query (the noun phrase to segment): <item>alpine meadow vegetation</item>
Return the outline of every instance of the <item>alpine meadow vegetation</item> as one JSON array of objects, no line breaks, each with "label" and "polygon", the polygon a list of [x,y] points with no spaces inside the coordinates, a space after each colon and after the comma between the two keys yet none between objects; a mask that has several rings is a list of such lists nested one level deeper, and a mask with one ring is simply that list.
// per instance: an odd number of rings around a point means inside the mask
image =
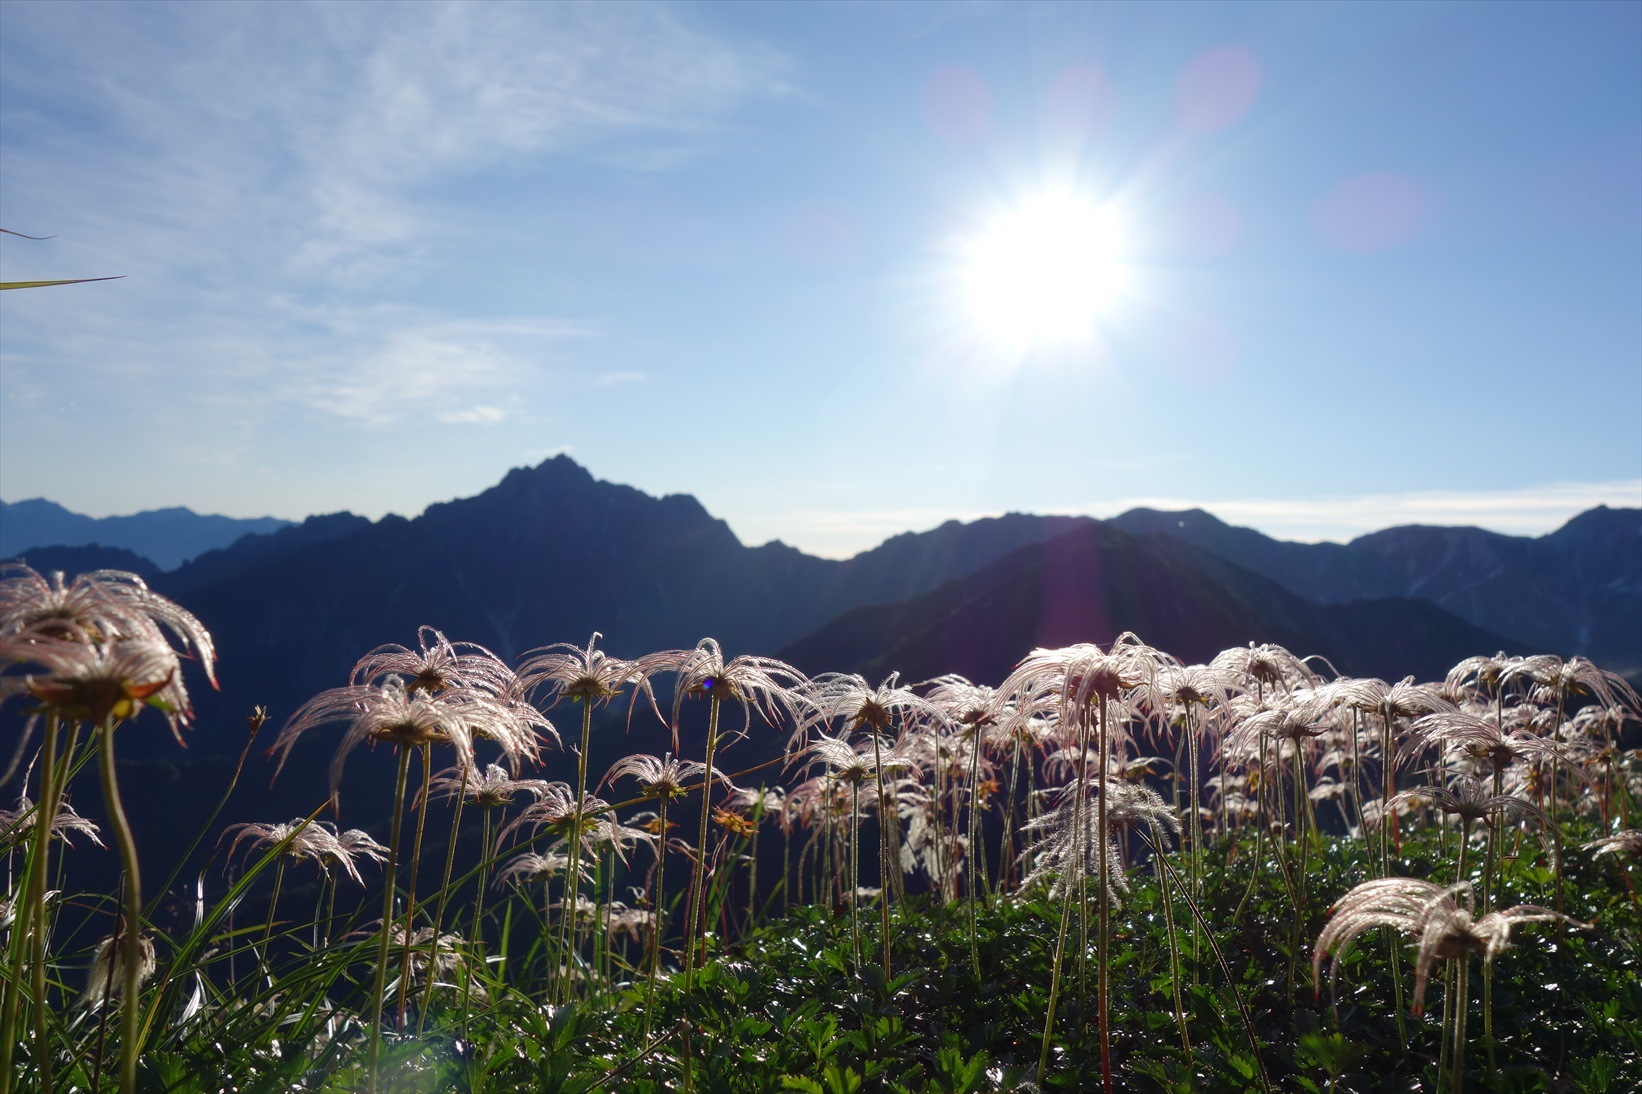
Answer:
[{"label": "alpine meadow vegetation", "polygon": [[[949,675],[917,683],[804,672],[768,656],[725,656],[716,641],[618,659],[592,640],[537,648],[514,665],[426,626],[413,646],[383,645],[281,722],[270,750],[279,770],[315,737],[333,736],[329,791],[298,814],[217,825],[266,715],[256,710],[234,776],[183,862],[151,861],[122,805],[115,743],[163,719],[176,737],[228,730],[196,723],[186,687],[214,683],[219,655],[204,625],[127,572],[42,575],[15,563],[0,570],[0,687],[6,871],[0,922],[0,1091],[800,1091],[1548,1091],[1642,1090],[1642,914],[1633,861],[1642,851],[1642,702],[1629,683],[1581,658],[1475,656],[1436,682],[1355,679],[1277,646],[1249,645],[1190,666],[1134,636],[1028,651],[996,687]],[[395,758],[390,815],[351,814],[347,759],[363,745]],[[590,770],[591,742],[616,719],[668,734],[673,747]],[[115,892],[77,890],[74,858],[106,845],[120,858]],[[164,926],[156,909],[180,894],[189,922]],[[548,717],[579,718],[563,740]]]}]

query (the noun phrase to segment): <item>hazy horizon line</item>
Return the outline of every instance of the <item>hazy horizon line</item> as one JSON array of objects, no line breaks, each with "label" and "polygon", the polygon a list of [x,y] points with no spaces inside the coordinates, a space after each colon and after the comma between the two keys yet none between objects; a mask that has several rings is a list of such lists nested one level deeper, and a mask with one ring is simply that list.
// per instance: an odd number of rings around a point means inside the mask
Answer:
[{"label": "hazy horizon line", "polygon": [[[794,510],[783,513],[763,513],[750,520],[720,511],[695,495],[711,515],[725,522],[741,542],[752,547],[777,541],[819,558],[845,559],[871,549],[898,535],[924,533],[954,519],[964,523],[1016,513],[1044,516],[1077,516],[1106,521],[1140,507],[1163,512],[1204,511],[1229,525],[1249,528],[1275,539],[1303,543],[1344,543],[1372,532],[1409,525],[1474,527],[1504,535],[1535,537],[1553,532],[1572,518],[1597,507],[1642,508],[1641,478],[1588,482],[1562,482],[1511,489],[1427,491],[1329,495],[1304,499],[1140,496],[1061,506],[969,509],[901,508],[881,510]],[[217,516],[246,521],[273,519],[299,524],[312,517],[348,512],[376,521],[395,515],[414,520],[430,507],[463,498],[432,500],[415,514],[375,513],[344,509],[289,517],[268,513],[253,515],[199,511],[185,504],[158,506],[127,513],[89,514],[41,495],[2,504],[47,501],[75,515],[97,520],[135,516],[171,509],[184,509],[201,517]]]}]

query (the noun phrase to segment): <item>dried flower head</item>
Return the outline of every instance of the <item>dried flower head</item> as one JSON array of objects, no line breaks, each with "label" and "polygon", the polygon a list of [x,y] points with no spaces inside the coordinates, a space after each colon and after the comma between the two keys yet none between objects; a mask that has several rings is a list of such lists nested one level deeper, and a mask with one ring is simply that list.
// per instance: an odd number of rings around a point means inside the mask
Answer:
[{"label": "dried flower head", "polygon": [[[38,808],[27,796],[21,796],[16,810],[0,810],[0,850],[16,845],[31,835],[37,822]],[[99,837],[100,830],[94,822],[77,814],[69,803],[61,802],[58,813],[53,819],[51,827],[54,836],[71,847],[70,834],[76,832],[86,835],[99,847],[105,847]]]},{"label": "dried flower head", "polygon": [[5,640],[6,651],[0,657],[8,661],[15,645],[26,644],[28,660],[46,670],[42,673],[24,676],[21,688],[63,719],[98,724],[129,720],[146,705],[163,711],[179,744],[183,743],[179,728],[191,719],[192,712],[175,651],[163,641],[148,636],[98,644],[53,640],[27,641]]},{"label": "dried flower head", "polygon": [[[1435,961],[1479,954],[1489,963],[1508,947],[1511,928],[1516,923],[1561,921],[1582,929],[1590,926],[1553,911],[1536,905],[1518,905],[1473,919],[1471,886],[1469,881],[1446,887],[1420,880],[1394,877],[1373,880],[1355,887],[1335,904],[1332,916],[1317,939],[1314,955],[1314,983],[1319,979],[1324,956],[1334,954],[1330,977],[1332,985],[1338,967],[1338,954],[1362,933],[1375,927],[1389,927],[1416,938],[1418,946],[1415,968],[1414,1014],[1422,1014],[1425,989]],[[1464,907],[1454,899],[1463,893]]]},{"label": "dried flower head", "polygon": [[125,571],[103,570],[85,573],[66,583],[62,572],[53,572],[49,580],[22,563],[0,564],[0,636],[55,640],[91,644],[108,644],[121,639],[148,639],[161,645],[168,644],[163,633],[168,630],[181,645],[184,653],[197,656],[214,687],[215,652],[212,638],[198,619],[175,603],[153,592],[139,576]]},{"label": "dried flower head", "polygon": [[618,696],[623,687],[631,685],[647,689],[646,679],[634,662],[611,657],[595,647],[603,635],[594,631],[585,649],[566,643],[557,643],[531,651],[521,665],[519,676],[521,686],[528,694],[545,684],[549,707],[564,699],[596,705]]},{"label": "dried flower head", "polygon": [[[1056,789],[1056,806],[1027,823],[1026,830],[1032,834],[1032,842],[1019,857],[1023,864],[1031,863],[1021,888],[1048,881],[1051,899],[1063,894],[1068,883],[1076,886],[1100,876],[1104,856],[1106,874],[1117,893],[1128,892],[1114,833],[1121,826],[1145,824],[1155,832],[1179,833],[1179,823],[1171,808],[1152,790],[1142,784],[1109,779],[1090,782],[1081,795],[1076,784]],[[1107,794],[1106,831],[1101,832],[1096,797]]]},{"label": "dried flower head", "polygon": [[[101,1007],[111,996],[123,996],[125,982],[125,945],[119,935],[102,939],[95,949],[87,986],[79,1001],[81,1007]],[[141,934],[137,940],[137,983],[139,987],[151,977],[156,968],[156,952],[152,934]]]},{"label": "dried flower head", "polygon": [[683,796],[692,780],[699,778],[705,773],[705,765],[697,762],[679,760],[670,753],[659,759],[648,754],[636,754],[619,760],[609,768],[604,777],[603,783],[612,783],[619,778],[630,777],[638,780],[645,796],[650,799],[673,799]]},{"label": "dried flower head", "polygon": [[692,650],[663,651],[638,659],[634,670],[646,679],[659,671],[676,674],[671,717],[676,752],[678,726],[683,700],[692,697],[739,703],[747,725],[754,710],[771,726],[784,719],[800,723],[803,701],[797,689],[806,679],[798,669],[772,658],[744,654],[726,662],[716,640],[704,637]]},{"label": "dried flower head", "polygon": [[1632,856],[1642,856],[1642,830],[1622,830],[1612,835],[1583,845],[1583,849],[1592,851],[1597,856],[1608,854],[1624,854]]},{"label": "dried flower head", "polygon": [[543,780],[514,778],[507,769],[497,764],[488,764],[482,773],[459,765],[439,773],[429,781],[429,796],[450,799],[461,796],[465,802],[483,808],[498,808],[510,805],[521,794],[529,795],[533,800],[539,800],[549,792],[552,784]]},{"label": "dried flower head", "polygon": [[278,757],[277,776],[302,734],[320,725],[341,721],[348,725],[331,764],[331,796],[335,802],[346,756],[363,741],[382,742],[405,748],[445,742],[456,748],[458,765],[473,766],[473,739],[480,734],[498,740],[516,740],[521,729],[516,705],[505,705],[485,693],[467,689],[449,689],[432,694],[408,691],[397,678],[392,678],[380,687],[356,685],[328,690],[308,701],[293,714],[269,751]]}]

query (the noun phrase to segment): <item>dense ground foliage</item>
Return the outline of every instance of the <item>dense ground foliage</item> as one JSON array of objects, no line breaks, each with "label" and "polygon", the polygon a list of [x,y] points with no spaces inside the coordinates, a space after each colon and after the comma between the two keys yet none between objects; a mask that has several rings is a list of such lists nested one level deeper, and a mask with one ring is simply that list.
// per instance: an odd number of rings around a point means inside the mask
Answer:
[{"label": "dense ground foliage", "polygon": [[[155,908],[179,878],[148,887],[120,801],[115,729],[149,706],[185,726],[184,655],[211,671],[216,653],[196,620],[128,575],[100,573],[67,582],[15,567],[0,575],[0,701],[19,734],[21,801],[0,818],[9,867],[0,989],[0,1091],[629,1090],[1409,1090],[1631,1091],[1642,1088],[1642,913],[1630,874],[1642,756],[1625,746],[1640,704],[1628,684],[1579,659],[1474,657],[1433,685],[1340,678],[1275,646],[1230,650],[1207,666],[1185,666],[1136,639],[1031,652],[996,690],[949,677],[910,687],[833,674],[812,679],[766,657],[725,658],[713,642],[627,661],[569,644],[533,652],[515,671],[488,652],[424,628],[419,646],[370,650],[346,682],[286,720],[272,750],[286,758],[302,735],[339,726],[335,780],[352,748],[370,742],[398,757],[394,808],[386,842],[313,816],[201,831],[214,856],[182,925],[158,929]],[[697,729],[701,760],[631,755],[602,773],[587,770],[594,708],[621,697],[634,713]],[[66,850],[102,836],[119,851],[125,880],[115,894],[71,893]],[[535,779],[553,708],[575,712],[581,734],[561,723],[576,782]],[[778,742],[779,759],[725,775],[724,754],[745,728]],[[95,766],[104,807],[101,829],[71,807]]]}]

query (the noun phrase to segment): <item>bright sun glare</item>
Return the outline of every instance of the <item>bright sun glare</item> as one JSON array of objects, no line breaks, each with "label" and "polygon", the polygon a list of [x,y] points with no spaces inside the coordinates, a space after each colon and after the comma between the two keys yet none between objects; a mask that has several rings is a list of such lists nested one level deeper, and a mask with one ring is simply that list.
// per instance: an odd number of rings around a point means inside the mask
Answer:
[{"label": "bright sun glare", "polygon": [[1111,210],[1073,196],[1044,196],[1000,214],[964,247],[961,276],[966,305],[973,320],[987,337],[1008,344],[1074,341],[1094,334],[1096,321],[1109,310],[1127,282],[1120,229]]}]

